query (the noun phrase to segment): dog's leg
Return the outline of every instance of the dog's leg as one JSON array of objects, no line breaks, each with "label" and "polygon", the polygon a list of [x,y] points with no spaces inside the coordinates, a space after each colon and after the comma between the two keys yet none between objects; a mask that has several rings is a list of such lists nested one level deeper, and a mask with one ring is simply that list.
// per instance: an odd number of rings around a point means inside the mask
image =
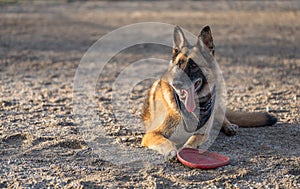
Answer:
[{"label": "dog's leg", "polygon": [[166,138],[161,134],[158,132],[152,131],[154,132],[149,132],[145,134],[142,140],[142,146],[144,146],[157,151],[161,154],[165,156],[165,158],[169,160],[176,156],[177,151],[176,147],[173,142],[172,142]]},{"label": "dog's leg", "polygon": [[232,124],[225,116],[222,126],[221,131],[225,133],[226,135],[231,136],[235,135],[236,134],[239,127],[238,125],[234,124]]},{"label": "dog's leg", "polygon": [[208,136],[207,134],[194,134],[196,135],[192,135],[187,141],[184,145],[184,149],[185,147],[190,148],[196,148],[200,145],[198,144],[201,144],[207,140]]}]

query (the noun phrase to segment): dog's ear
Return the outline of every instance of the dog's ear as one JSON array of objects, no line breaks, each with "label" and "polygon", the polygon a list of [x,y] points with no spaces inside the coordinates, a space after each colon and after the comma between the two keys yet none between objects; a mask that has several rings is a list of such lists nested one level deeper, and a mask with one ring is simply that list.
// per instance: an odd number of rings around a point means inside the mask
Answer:
[{"label": "dog's ear", "polygon": [[208,49],[209,50],[211,55],[214,55],[215,51],[215,46],[214,46],[212,34],[209,26],[205,26],[201,31],[198,37],[198,42],[196,43],[200,43],[201,46]]},{"label": "dog's ear", "polygon": [[177,26],[174,28],[173,41],[173,48],[179,51],[185,46],[188,46],[188,42],[185,37],[183,32],[179,26]]}]

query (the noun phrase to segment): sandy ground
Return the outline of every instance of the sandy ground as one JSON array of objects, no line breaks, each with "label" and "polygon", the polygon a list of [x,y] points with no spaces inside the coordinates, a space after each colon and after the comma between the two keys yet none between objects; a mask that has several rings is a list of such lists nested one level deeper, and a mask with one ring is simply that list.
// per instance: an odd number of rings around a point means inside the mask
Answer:
[{"label": "sandy ground", "polygon": [[[46,3],[42,2],[11,4],[0,4],[0,117],[0,188],[124,188],[252,188],[300,188],[300,126],[299,122],[300,66],[300,20],[300,6],[298,1],[278,2],[274,1],[258,2],[254,1],[244,2],[235,1],[227,3],[223,2],[193,1],[182,4],[178,1],[152,2],[103,2]],[[278,123],[271,127],[240,129],[235,137],[228,137],[221,133],[210,150],[229,156],[231,160],[230,165],[213,170],[202,170],[190,169],[177,162],[146,163],[142,161],[139,165],[115,164],[91,148],[80,131],[83,122],[76,121],[74,114],[73,88],[75,72],[83,55],[92,44],[102,36],[124,25],[147,21],[154,21],[180,25],[196,35],[204,25],[210,24],[215,40],[217,59],[225,77],[228,93],[228,106],[234,110],[249,111],[268,111],[274,113],[279,119]],[[98,80],[95,94],[97,123],[105,128],[106,134],[115,143],[125,150],[129,148],[136,149],[140,152],[148,151],[139,145],[143,131],[116,121],[111,101],[112,84],[123,67],[131,60],[138,60],[148,55],[144,46],[138,46],[134,49],[122,52],[112,60]],[[151,80],[137,85],[132,92],[130,111],[138,115],[139,109]],[[171,58],[166,49],[156,52],[157,57]],[[153,152],[154,157],[160,157]]]}]

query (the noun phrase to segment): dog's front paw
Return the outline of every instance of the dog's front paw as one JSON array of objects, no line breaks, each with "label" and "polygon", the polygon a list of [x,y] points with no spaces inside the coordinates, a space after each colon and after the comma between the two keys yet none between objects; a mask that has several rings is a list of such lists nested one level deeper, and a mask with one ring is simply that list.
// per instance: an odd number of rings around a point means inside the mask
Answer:
[{"label": "dog's front paw", "polygon": [[185,148],[198,148],[198,145],[194,145],[186,144],[182,147]]},{"label": "dog's front paw", "polygon": [[222,129],[225,134],[229,136],[232,136],[236,134],[239,127],[238,125],[234,124],[229,124],[231,125],[224,126]]},{"label": "dog's front paw", "polygon": [[165,159],[168,161],[171,161],[172,162],[177,160],[177,150],[172,150],[165,155]]}]

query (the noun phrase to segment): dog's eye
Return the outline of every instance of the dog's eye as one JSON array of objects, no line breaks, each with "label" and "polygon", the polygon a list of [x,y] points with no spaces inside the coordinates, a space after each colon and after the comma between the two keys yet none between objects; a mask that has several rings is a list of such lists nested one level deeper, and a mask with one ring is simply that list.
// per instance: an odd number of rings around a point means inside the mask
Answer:
[{"label": "dog's eye", "polygon": [[191,68],[193,69],[198,68],[198,65],[194,64],[191,64]]},{"label": "dog's eye", "polygon": [[185,62],[185,60],[184,59],[180,59],[177,63],[176,65],[180,67],[182,67]]},{"label": "dog's eye", "polygon": [[173,54],[178,55],[179,54],[179,50],[175,48],[173,48]]},{"label": "dog's eye", "polygon": [[197,72],[199,70],[199,66],[195,63],[193,62],[189,64],[190,70],[193,72]]},{"label": "dog's eye", "polygon": [[178,62],[179,65],[182,65],[184,62],[183,58],[182,60],[181,58]]},{"label": "dog's eye", "polygon": [[173,51],[172,60],[175,61],[175,59],[180,52],[178,49],[174,48],[173,47]]}]

